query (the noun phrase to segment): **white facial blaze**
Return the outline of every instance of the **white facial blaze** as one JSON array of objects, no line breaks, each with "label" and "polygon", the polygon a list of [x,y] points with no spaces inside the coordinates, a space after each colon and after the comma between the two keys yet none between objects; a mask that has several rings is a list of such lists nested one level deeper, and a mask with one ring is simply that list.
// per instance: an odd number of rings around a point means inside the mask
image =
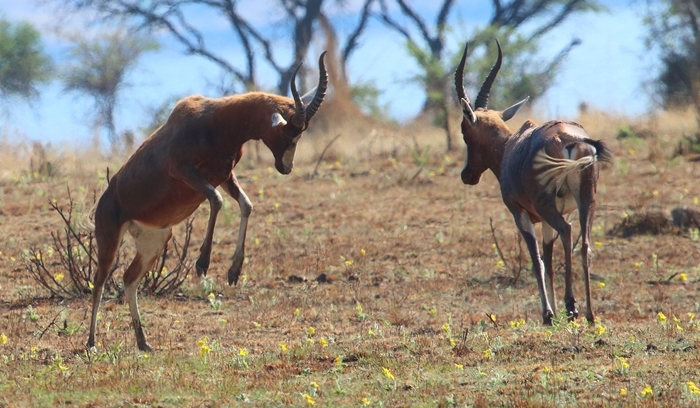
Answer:
[{"label": "white facial blaze", "polygon": [[291,144],[283,154],[282,159],[282,163],[285,168],[292,169],[294,161],[297,144],[301,134],[293,139]]},{"label": "white facial blaze", "polygon": [[281,126],[279,125],[283,126],[287,124],[287,122],[282,116],[279,112],[276,112],[271,115],[271,123],[272,127]]},{"label": "white facial blaze", "polygon": [[467,151],[465,152],[465,156],[464,167],[462,168],[466,169],[468,164],[468,148],[467,146]]}]

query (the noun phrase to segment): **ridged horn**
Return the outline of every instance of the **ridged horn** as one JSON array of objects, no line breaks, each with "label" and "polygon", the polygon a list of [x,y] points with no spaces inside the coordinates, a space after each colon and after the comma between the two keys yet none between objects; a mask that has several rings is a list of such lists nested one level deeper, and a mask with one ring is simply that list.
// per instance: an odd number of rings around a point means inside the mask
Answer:
[{"label": "ridged horn", "polygon": [[501,66],[502,60],[502,52],[500,44],[497,39],[496,41],[498,49],[498,57],[496,62],[489,73],[480,90],[475,103],[475,109],[480,108],[486,109],[490,90]]},{"label": "ridged horn", "polygon": [[459,64],[455,72],[455,85],[457,93],[459,99],[466,99],[467,103],[471,103],[468,98],[463,84],[464,70],[466,59],[468,52],[468,42],[465,46],[464,52]]},{"label": "ridged horn", "polygon": [[290,85],[292,96],[294,100],[295,104],[295,112],[290,121],[292,125],[299,128],[303,127],[306,121],[306,114],[303,102],[302,102],[296,87],[295,80],[296,82],[296,75],[302,64],[300,63],[295,70],[291,78]]},{"label": "ridged horn", "polygon": [[319,79],[317,87],[316,92],[313,99],[310,104],[306,107],[305,112],[306,121],[310,120],[315,114],[321,105],[324,99],[328,84],[328,75],[325,67],[324,58],[326,54],[326,50],[319,56]]}]

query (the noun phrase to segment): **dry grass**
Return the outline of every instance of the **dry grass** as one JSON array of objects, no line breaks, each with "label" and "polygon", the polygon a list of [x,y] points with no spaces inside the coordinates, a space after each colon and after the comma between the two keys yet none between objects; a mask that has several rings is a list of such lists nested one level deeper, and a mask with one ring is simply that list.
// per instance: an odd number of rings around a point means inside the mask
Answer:
[{"label": "dry grass", "polygon": [[[594,137],[609,141],[617,160],[602,171],[594,233],[594,304],[600,322],[595,326],[569,324],[561,319],[552,327],[542,327],[535,280],[527,272],[512,286],[511,271],[499,266],[488,221],[490,217],[504,253],[515,254],[515,228],[500,197],[497,182],[489,172],[476,187],[463,186],[459,180],[463,151],[444,156],[441,131],[367,123],[327,126],[303,140],[295,171],[287,178],[274,172],[266,155],[257,163],[251,146],[236,173],[255,205],[249,227],[247,261],[238,287],[227,287],[225,274],[237,235],[238,206],[229,199],[219,217],[209,279],[190,278],[180,295],[167,299],[141,298],[141,314],[150,342],[159,349],[151,355],[137,352],[127,306],[110,299],[102,305],[97,336],[98,353],[88,358],[84,351],[89,300],[52,301],[31,278],[23,262],[26,248],[50,244],[50,233],[62,227],[61,220],[49,207],[49,199],[66,200],[66,186],[87,204],[107,165],[116,170],[120,158],[104,159],[94,152],[49,152],[60,164],[61,174],[48,180],[27,175],[29,156],[2,149],[0,173],[0,327],[0,385],[0,406],[103,405],[207,406],[238,405],[246,401],[259,406],[306,405],[312,401],[319,406],[375,405],[392,406],[698,406],[700,390],[688,385],[688,380],[699,384],[697,346],[700,339],[698,324],[697,284],[700,279],[700,246],[691,233],[617,238],[606,233],[625,218],[642,211],[668,212],[679,205],[700,210],[700,164],[672,157],[673,143],[694,126],[684,113],[632,121],[592,113],[580,119]],[[618,126],[629,123],[654,131],[654,139],[615,140]],[[309,179],[319,153],[340,131],[344,134],[333,147],[316,178]],[[208,212],[204,205],[196,212],[192,245],[200,245]],[[583,301],[582,284],[576,280],[576,295]],[[563,297],[563,278],[558,277],[559,298]],[[323,273],[330,283],[315,281]],[[564,259],[557,249],[555,263]]]}]

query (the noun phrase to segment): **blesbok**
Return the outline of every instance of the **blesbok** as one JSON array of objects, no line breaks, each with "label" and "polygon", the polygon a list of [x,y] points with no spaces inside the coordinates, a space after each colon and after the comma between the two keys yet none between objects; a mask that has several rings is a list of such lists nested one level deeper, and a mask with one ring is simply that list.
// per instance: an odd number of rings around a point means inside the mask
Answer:
[{"label": "blesbok", "polygon": [[[565,254],[565,305],[570,319],[578,316],[572,285],[572,243],[571,226],[563,216],[578,208],[582,239],[581,254],[587,306],[586,319],[590,322],[595,322],[591,301],[589,264],[589,237],[593,219],[600,162],[613,160],[610,151],[603,142],[590,139],[580,124],[564,121],[549,121],[539,127],[528,119],[514,135],[505,123],[515,115],[529,97],[502,111],[487,109],[488,95],[502,63],[502,52],[499,42],[497,60],[483,84],[472,109],[463,84],[464,68],[468,51],[468,43],[455,74],[455,84],[463,114],[461,127],[467,150],[465,165],[460,176],[464,184],[476,185],[485,171],[489,168],[499,181],[503,200],[515,219],[515,223],[526,243],[530,254],[541,300],[543,320],[549,326],[556,311],[556,300],[553,284],[552,250],[555,238],[560,235]],[[543,256],[541,260],[534,225],[542,222]],[[547,275],[550,303],[545,285],[545,270]]]},{"label": "blesbok", "polygon": [[141,324],[137,302],[138,285],[171,236],[171,227],[192,214],[204,200],[209,200],[210,212],[205,236],[196,265],[197,275],[206,274],[209,266],[215,222],[224,200],[215,187],[219,186],[239,204],[241,215],[237,244],[228,273],[229,285],[237,282],[244,259],[246,231],[252,204],[238,182],[233,170],[242,155],[242,145],[249,140],[262,140],[272,153],[277,171],[285,175],[291,173],[298,140],[323,101],[328,83],[328,77],[324,62],[325,51],[319,58],[319,82],[312,99],[306,107],[295,86],[297,70],[292,76],[290,85],[292,98],[259,92],[254,92],[214,99],[197,96],[188,97],[178,102],[165,123],[146,140],[111,179],[107,188],[99,200],[94,215],[95,237],[98,251],[98,268],[93,290],[91,321],[87,347],[94,348],[97,311],[102,297],[104,285],[124,233],[128,231],[135,241],[137,254],[124,274],[125,299],[128,303],[139,349],[145,351],[153,350],[146,340]]}]

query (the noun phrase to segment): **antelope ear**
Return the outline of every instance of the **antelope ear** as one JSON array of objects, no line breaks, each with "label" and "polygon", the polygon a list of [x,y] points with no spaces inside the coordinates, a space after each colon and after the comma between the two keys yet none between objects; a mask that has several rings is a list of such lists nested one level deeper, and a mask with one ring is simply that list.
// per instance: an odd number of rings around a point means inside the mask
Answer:
[{"label": "antelope ear", "polygon": [[507,121],[513,117],[525,103],[529,100],[529,96],[526,97],[526,98],[519,102],[506,109],[502,112],[502,118],[504,122]]},{"label": "antelope ear", "polygon": [[276,112],[272,114],[271,119],[271,123],[272,127],[280,126],[281,125],[283,126],[287,124],[287,122],[282,116],[279,112]]},{"label": "antelope ear", "polygon": [[463,115],[472,126],[476,126],[477,118],[469,103],[467,99],[463,98],[460,101]]}]

